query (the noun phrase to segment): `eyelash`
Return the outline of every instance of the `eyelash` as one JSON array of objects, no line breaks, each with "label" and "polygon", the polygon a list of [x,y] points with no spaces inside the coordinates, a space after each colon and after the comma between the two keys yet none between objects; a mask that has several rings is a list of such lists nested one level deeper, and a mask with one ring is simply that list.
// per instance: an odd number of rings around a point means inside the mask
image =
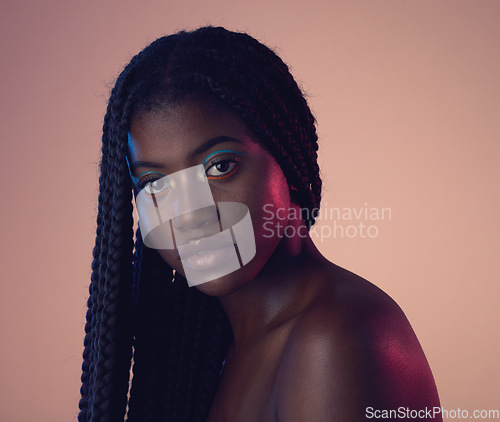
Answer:
[{"label": "eyelash", "polygon": [[137,186],[139,190],[142,190],[148,184],[160,179],[162,176],[158,177],[159,174],[154,175],[156,176],[150,175],[146,176],[140,180],[138,181]]},{"label": "eyelash", "polygon": [[235,166],[234,168],[227,173],[224,174],[219,176],[210,176],[207,174],[207,178],[210,180],[218,180],[223,179],[229,177],[235,173],[239,168],[240,160],[234,157],[232,158],[216,158],[211,162],[210,162],[205,171],[207,173],[211,169],[215,167],[219,164],[226,163],[234,164]]},{"label": "eyelash", "polygon": [[[220,176],[206,176],[210,180],[216,180],[225,178],[229,177],[235,173],[239,168],[240,160],[235,157],[231,158],[216,158],[211,161],[208,165],[205,171],[206,172],[217,165],[223,163],[230,163],[235,164],[235,168],[228,173]],[[158,174],[151,174],[146,176],[137,182],[137,187],[139,191],[143,189],[148,184],[160,179],[165,176]]]}]

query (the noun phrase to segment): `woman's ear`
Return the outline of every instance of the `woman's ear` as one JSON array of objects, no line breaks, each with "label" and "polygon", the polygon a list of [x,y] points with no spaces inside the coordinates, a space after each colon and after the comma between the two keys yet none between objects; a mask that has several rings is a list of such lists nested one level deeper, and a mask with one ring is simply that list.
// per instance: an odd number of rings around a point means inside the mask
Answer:
[{"label": "woman's ear", "polygon": [[293,204],[296,205],[301,201],[297,200],[299,199],[298,191],[294,186],[290,185],[289,187],[290,203],[292,207]]},{"label": "woman's ear", "polygon": [[292,226],[296,229],[305,224],[302,214],[302,210],[300,206],[291,199],[289,208],[288,213],[288,226]]},{"label": "woman's ear", "polygon": [[285,236],[286,239],[285,246],[291,256],[297,256],[301,253],[302,249],[302,245],[304,238],[304,233],[307,234],[307,229],[306,229],[304,220],[302,217],[302,211],[300,206],[291,198],[290,200],[289,215],[288,223],[289,229],[284,231],[288,233],[293,233],[293,236]]}]

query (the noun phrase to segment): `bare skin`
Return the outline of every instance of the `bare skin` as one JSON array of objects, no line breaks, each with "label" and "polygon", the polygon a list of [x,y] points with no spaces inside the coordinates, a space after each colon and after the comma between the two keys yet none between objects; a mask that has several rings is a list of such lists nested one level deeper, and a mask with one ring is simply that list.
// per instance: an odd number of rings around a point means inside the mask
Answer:
[{"label": "bare skin", "polygon": [[[204,293],[218,297],[229,318],[235,339],[229,349],[221,381],[207,422],[252,422],[365,421],[366,407],[389,410],[404,407],[417,410],[439,406],[435,384],[424,354],[409,323],[401,310],[386,294],[367,281],[333,264],[321,255],[308,235],[301,218],[287,218],[287,213],[268,219],[262,210],[264,205],[272,204],[275,209],[299,209],[290,199],[288,185],[281,170],[273,158],[239,117],[230,110],[201,103],[185,102],[157,112],[141,113],[132,119],[129,141],[131,168],[136,183],[140,182],[138,176],[147,171],[157,171],[165,175],[203,162],[204,157],[219,150],[230,149],[245,153],[232,177],[211,180],[211,187],[215,201],[230,200],[245,203],[250,210],[256,238],[257,254],[249,264],[228,275],[196,287]],[[183,274],[182,264],[176,251],[159,251],[168,264]],[[193,151],[220,136],[227,136],[237,140],[215,144],[198,155],[192,155]],[[269,236],[264,227],[276,229],[279,223],[289,227],[288,236]],[[154,166],[134,165],[139,161],[154,162]],[[225,153],[228,161],[237,159]]]},{"label": "bare skin", "polygon": [[[397,409],[402,406],[417,410],[439,406],[438,396],[432,375],[420,345],[409,323],[400,308],[387,295],[367,281],[329,262],[319,253],[310,239],[287,239],[286,243],[295,243],[297,255],[288,257],[286,264],[270,262],[268,280],[271,284],[278,271],[288,281],[275,291],[276,295],[263,310],[248,308],[254,317],[268,313],[267,321],[246,330],[246,337],[236,337],[229,351],[222,379],[208,422],[228,421],[364,421],[366,408],[383,409]],[[240,321],[241,327],[246,324],[233,304],[241,303],[241,298],[223,296],[221,301],[231,321]]]}]

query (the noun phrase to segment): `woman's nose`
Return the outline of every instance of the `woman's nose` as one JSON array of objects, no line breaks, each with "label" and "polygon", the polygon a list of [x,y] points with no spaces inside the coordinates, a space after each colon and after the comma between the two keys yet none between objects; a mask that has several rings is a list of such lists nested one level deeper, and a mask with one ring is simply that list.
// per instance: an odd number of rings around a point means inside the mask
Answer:
[{"label": "woman's nose", "polygon": [[175,240],[177,245],[188,243],[191,241],[207,237],[220,232],[220,227],[217,209],[215,205],[212,205],[189,212],[177,216],[172,219],[172,224],[174,231]]}]

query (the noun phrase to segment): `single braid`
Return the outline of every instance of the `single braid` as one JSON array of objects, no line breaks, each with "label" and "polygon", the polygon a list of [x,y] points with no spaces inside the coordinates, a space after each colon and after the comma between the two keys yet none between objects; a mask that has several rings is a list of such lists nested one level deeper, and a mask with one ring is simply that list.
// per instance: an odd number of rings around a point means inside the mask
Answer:
[{"label": "single braid", "polygon": [[120,100],[119,96],[120,86],[119,81],[111,95],[103,127],[103,140],[97,224],[91,282],[89,293],[84,355],[79,421],[123,420],[125,409],[131,353],[131,339],[129,313],[131,297],[130,282],[132,271],[132,224],[131,183],[125,158],[127,152],[126,145],[117,140],[114,124],[116,114],[115,110]]}]

